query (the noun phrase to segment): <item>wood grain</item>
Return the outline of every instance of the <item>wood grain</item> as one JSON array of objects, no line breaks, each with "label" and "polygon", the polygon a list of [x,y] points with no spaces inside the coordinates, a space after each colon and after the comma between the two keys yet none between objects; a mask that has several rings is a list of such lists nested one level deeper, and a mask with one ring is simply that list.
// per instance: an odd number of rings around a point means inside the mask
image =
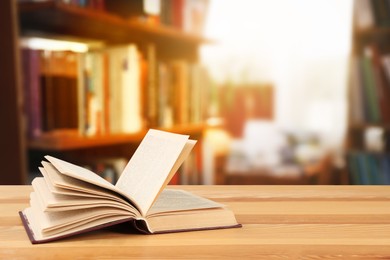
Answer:
[{"label": "wood grain", "polygon": [[272,259],[390,259],[390,187],[384,186],[170,186],[187,190],[223,203],[233,209],[243,228],[158,235],[141,235],[122,230],[102,230],[47,244],[31,245],[16,213],[28,205],[28,196],[32,189],[28,186],[0,186],[0,259],[45,259],[54,257],[58,259],[127,259],[131,258],[164,259],[203,259],[235,259],[239,258]]}]

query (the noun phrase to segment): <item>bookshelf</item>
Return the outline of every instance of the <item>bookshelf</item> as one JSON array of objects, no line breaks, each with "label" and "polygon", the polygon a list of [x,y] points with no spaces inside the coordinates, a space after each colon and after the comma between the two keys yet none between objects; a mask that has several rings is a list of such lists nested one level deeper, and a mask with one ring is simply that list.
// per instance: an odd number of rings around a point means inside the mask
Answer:
[{"label": "bookshelf", "polygon": [[349,123],[347,139],[347,165],[350,184],[390,184],[390,148],[389,144],[390,136],[390,78],[388,62],[390,55],[390,8],[385,0],[359,0],[354,2],[354,22],[352,44],[352,51],[349,90]]},{"label": "bookshelf", "polygon": [[[6,107],[15,107],[25,94],[22,87],[23,71],[19,50],[18,46],[19,36],[42,36],[46,38],[67,39],[77,39],[103,42],[105,46],[122,46],[128,44],[139,46],[153,45],[156,60],[166,62],[180,60],[191,63],[198,62],[198,45],[213,42],[198,34],[189,32],[167,25],[149,23],[135,17],[125,18],[105,10],[98,10],[67,4],[60,1],[16,1],[8,0],[1,3],[2,27],[6,24],[11,28],[2,28],[1,33],[7,37],[7,58],[0,61],[1,68],[6,67],[10,64],[14,64],[14,70],[2,70],[0,74],[9,78],[5,103]],[[11,167],[14,174],[11,178],[5,175],[0,177],[1,183],[20,184],[26,183],[27,177],[27,165],[35,169],[34,161],[47,152],[51,152],[58,156],[62,156],[68,160],[84,158],[95,155],[112,157],[117,155],[129,157],[139,143],[149,127],[180,133],[190,134],[192,138],[201,139],[205,125],[203,121],[191,122],[175,122],[168,127],[162,125],[144,126],[141,130],[131,133],[100,133],[89,136],[81,134],[75,129],[45,131],[34,138],[26,137],[23,122],[25,116],[22,107],[18,107],[7,115],[1,115],[1,120],[6,121],[10,117],[15,119],[1,137],[1,141],[18,145],[9,156],[0,160],[2,164],[13,162],[17,167]],[[145,52],[147,48],[141,48],[140,52]],[[127,149],[123,146],[132,147]]]},{"label": "bookshelf", "polygon": [[[66,4],[56,1],[45,1],[43,2],[28,2],[19,4],[19,14],[20,18],[21,32],[36,31],[54,34],[68,35],[76,37],[103,40],[111,44],[126,43],[130,42],[141,43],[148,41],[154,42],[159,49],[162,50],[159,54],[182,56],[189,58],[197,59],[197,48],[199,44],[213,42],[198,35],[182,32],[180,30],[163,25],[152,25],[135,20],[131,20],[122,18],[104,11],[86,9]],[[172,48],[171,43],[177,43],[176,47]]]}]

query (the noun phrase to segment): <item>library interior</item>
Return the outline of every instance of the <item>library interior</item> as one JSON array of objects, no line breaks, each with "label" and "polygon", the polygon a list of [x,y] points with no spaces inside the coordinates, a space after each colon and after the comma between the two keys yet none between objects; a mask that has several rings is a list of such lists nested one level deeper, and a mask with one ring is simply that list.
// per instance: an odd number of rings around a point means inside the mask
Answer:
[{"label": "library interior", "polygon": [[38,168],[45,155],[51,155],[88,168],[114,184],[149,128],[189,135],[199,142],[172,179],[170,184],[207,185],[221,184],[294,185],[385,185],[390,184],[390,18],[390,5],[385,0],[321,0],[317,1],[303,0],[138,0],[134,1],[118,0],[8,0],[0,2],[0,75],[2,87],[0,98],[1,143],[0,162],[2,169],[0,184],[30,184],[32,179],[39,174]]}]

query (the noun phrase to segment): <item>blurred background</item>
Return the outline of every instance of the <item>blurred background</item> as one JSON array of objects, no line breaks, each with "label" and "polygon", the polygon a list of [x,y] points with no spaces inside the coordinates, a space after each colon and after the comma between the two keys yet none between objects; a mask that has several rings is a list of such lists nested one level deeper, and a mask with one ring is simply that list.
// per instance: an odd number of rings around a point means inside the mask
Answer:
[{"label": "blurred background", "polygon": [[3,184],[26,184],[39,173],[38,166],[46,153],[89,168],[114,183],[148,129],[155,128],[189,135],[199,142],[170,184],[390,184],[390,164],[387,141],[390,88],[387,71],[390,30],[390,7],[386,1],[378,0],[339,1],[335,0],[241,0],[165,0],[109,1],[99,0],[79,1],[64,0],[60,1],[4,1],[1,5],[3,26],[3,53],[6,58],[0,63],[7,88],[2,96],[0,120],[8,122],[1,140],[3,147],[11,147],[2,159],[7,168],[0,179]]},{"label": "blurred background", "polygon": [[[347,99],[348,65],[351,48],[352,30],[352,1],[243,1],[238,9],[236,1],[217,1],[211,1],[205,35],[217,39],[218,44],[202,47],[202,60],[209,70],[218,87],[218,92],[225,93],[217,99],[225,125],[225,129],[229,134],[229,150],[233,152],[229,155],[227,172],[231,173],[226,181],[234,183],[242,181],[246,183],[254,182],[275,183],[305,183],[319,180],[310,180],[304,175],[319,174],[307,172],[304,168],[309,165],[319,164],[332,154],[334,160],[343,153],[345,133],[347,121]],[[329,169],[318,169],[327,171],[330,179],[332,174]],[[324,182],[335,182],[329,179]]]}]

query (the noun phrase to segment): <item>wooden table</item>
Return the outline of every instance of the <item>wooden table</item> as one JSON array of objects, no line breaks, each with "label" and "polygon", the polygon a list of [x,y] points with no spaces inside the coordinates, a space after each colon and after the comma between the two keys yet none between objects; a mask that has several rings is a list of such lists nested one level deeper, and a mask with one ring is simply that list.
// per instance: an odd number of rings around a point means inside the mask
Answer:
[{"label": "wooden table", "polygon": [[110,259],[147,258],[151,259],[162,258],[168,259],[181,258],[210,258],[225,259],[232,258],[245,259],[249,258],[268,259],[390,259],[390,187],[386,186],[183,186],[179,187],[228,205],[235,213],[239,222],[243,224],[244,228],[156,235],[125,234],[108,230],[93,232],[68,239],[46,244],[32,245],[28,239],[18,215],[18,211],[27,207],[29,194],[31,190],[31,186],[0,186],[0,259],[66,259],[87,258]]}]

